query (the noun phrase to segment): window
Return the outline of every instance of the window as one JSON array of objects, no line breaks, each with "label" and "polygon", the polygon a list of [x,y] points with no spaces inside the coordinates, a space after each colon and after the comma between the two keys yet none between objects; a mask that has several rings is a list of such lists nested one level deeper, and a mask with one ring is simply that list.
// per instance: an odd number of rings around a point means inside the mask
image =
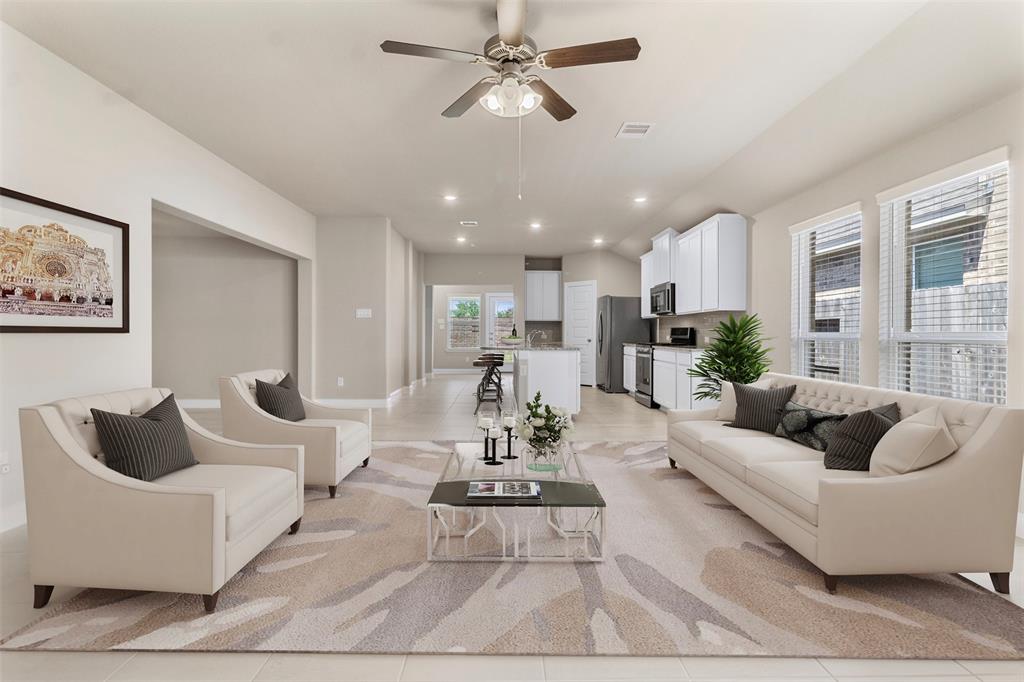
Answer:
[{"label": "window", "polygon": [[487,316],[488,344],[493,345],[499,344],[503,338],[511,336],[515,326],[514,315],[514,296],[510,293],[488,293],[486,297],[487,303]]},{"label": "window", "polygon": [[859,381],[859,353],[861,290],[861,213],[858,207],[847,207],[827,216],[791,228],[793,249],[792,268],[791,371],[797,375],[855,383]]},{"label": "window", "polygon": [[479,349],[481,345],[481,296],[448,296],[447,349],[456,351],[467,350],[471,351]]},{"label": "window", "polygon": [[1008,202],[1008,165],[1004,162],[939,182],[889,199],[880,197],[881,222],[880,295],[880,380],[886,388],[993,403],[1005,403],[1007,383]]}]

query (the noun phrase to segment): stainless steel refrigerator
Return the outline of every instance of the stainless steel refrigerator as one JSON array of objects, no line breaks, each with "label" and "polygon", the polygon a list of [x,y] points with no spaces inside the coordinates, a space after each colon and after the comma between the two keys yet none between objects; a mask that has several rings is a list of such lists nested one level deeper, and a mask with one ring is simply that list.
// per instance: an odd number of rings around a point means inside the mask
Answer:
[{"label": "stainless steel refrigerator", "polygon": [[609,393],[626,393],[623,383],[623,344],[629,342],[651,342],[651,322],[641,317],[640,297],[603,296],[598,299],[596,373],[596,382],[598,387]]}]

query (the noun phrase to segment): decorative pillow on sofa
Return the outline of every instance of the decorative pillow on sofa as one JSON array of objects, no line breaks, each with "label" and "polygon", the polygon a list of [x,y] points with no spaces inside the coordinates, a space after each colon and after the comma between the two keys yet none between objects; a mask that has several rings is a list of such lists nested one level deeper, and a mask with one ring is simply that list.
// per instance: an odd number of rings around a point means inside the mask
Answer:
[{"label": "decorative pillow on sofa", "polygon": [[795,385],[771,389],[761,389],[738,383],[733,383],[737,404],[735,417],[733,421],[724,425],[729,427],[751,429],[773,434],[778,426],[782,415],[783,408],[792,396],[796,389]]},{"label": "decorative pillow on sofa", "polygon": [[[733,421],[736,417],[736,410],[737,404],[735,391],[732,382],[721,381],[720,401],[716,418],[717,420],[728,421]],[[770,379],[763,379],[744,385],[756,388],[765,389],[770,387],[771,383]]]},{"label": "decorative pillow on sofa", "polygon": [[296,384],[291,374],[287,373],[283,379],[275,385],[256,379],[256,399],[259,407],[273,416],[290,421],[295,422],[305,419],[305,413],[301,397]]},{"label": "decorative pillow on sofa", "polygon": [[142,415],[134,416],[91,409],[101,447],[108,467],[124,475],[146,481],[151,481],[171,472],[197,464],[189,443],[186,429],[172,394]]},{"label": "decorative pillow on sofa", "polygon": [[902,474],[928,467],[948,457],[959,448],[952,436],[940,411],[935,406],[924,410],[894,425],[879,441],[871,457],[869,470],[871,476],[885,476]]},{"label": "decorative pillow on sofa", "polygon": [[786,438],[805,446],[820,451],[825,451],[838,427],[846,419],[848,415],[822,411],[791,402],[787,402],[783,409],[780,421],[774,433],[777,436]]},{"label": "decorative pillow on sofa", "polygon": [[839,424],[825,451],[824,464],[826,469],[858,471],[869,471],[872,453],[880,440],[900,419],[900,410],[897,402],[852,414]]}]

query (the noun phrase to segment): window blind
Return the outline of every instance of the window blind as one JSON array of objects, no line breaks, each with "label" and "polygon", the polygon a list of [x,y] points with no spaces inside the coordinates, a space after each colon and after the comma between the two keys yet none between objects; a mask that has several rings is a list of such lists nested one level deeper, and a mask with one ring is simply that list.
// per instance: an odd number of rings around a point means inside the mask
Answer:
[{"label": "window blind", "polygon": [[792,237],[791,372],[797,375],[855,383],[859,381],[859,355],[861,292],[861,215],[859,211],[795,232]]},{"label": "window blind", "polygon": [[1008,164],[1002,163],[880,204],[880,380],[883,387],[933,395],[1005,404],[1007,384],[1008,206]]}]

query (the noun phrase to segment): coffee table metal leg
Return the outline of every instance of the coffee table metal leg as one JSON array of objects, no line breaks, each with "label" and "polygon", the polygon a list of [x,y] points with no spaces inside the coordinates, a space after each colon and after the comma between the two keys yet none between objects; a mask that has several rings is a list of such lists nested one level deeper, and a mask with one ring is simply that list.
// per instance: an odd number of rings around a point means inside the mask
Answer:
[{"label": "coffee table metal leg", "polygon": [[[501,529],[501,541],[502,553],[501,555],[502,559],[507,558],[506,541],[506,526],[496,507],[492,507],[491,511],[497,523]],[[516,547],[515,551],[516,557],[518,554],[518,547]]]}]

